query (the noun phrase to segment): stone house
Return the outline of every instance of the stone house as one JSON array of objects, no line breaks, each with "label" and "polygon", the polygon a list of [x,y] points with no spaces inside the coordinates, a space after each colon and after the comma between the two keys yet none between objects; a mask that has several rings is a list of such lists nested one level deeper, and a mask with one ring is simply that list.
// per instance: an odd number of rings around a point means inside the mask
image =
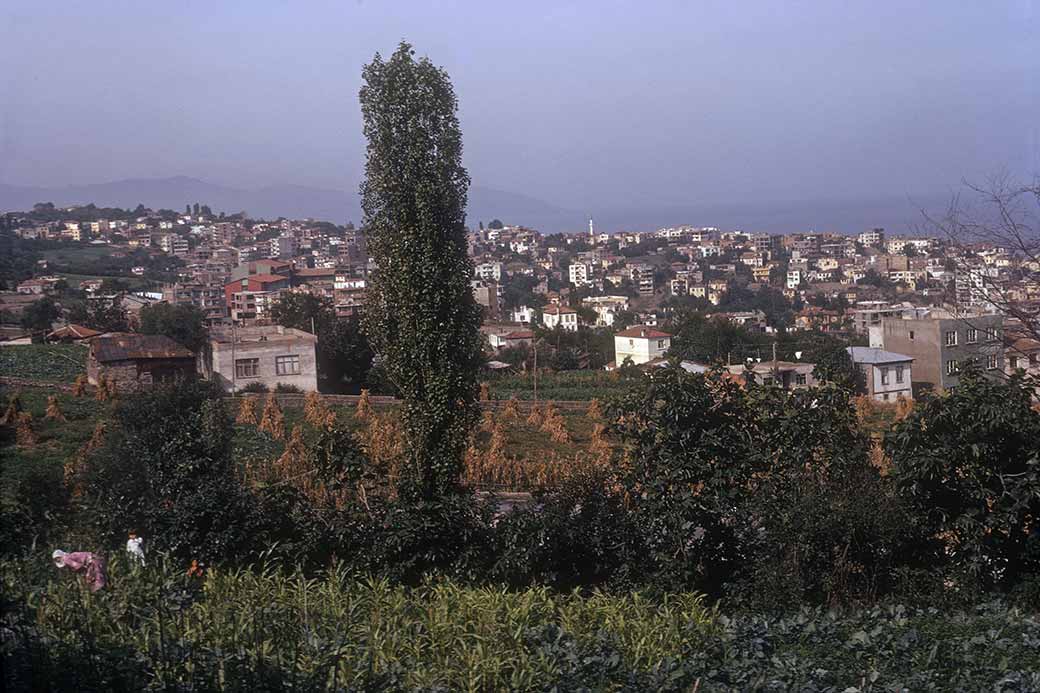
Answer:
[{"label": "stone house", "polygon": [[96,337],[91,340],[87,360],[87,374],[89,383],[96,386],[102,377],[113,379],[119,390],[136,390],[160,384],[195,378],[195,355],[188,349],[166,336],[116,333]]}]

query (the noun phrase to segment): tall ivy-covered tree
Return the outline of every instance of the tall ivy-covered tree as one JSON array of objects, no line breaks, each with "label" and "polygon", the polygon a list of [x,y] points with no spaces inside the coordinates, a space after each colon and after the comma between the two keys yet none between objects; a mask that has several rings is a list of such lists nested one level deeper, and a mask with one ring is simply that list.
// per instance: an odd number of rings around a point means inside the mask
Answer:
[{"label": "tall ivy-covered tree", "polygon": [[364,69],[360,99],[367,145],[366,176],[361,188],[364,227],[370,253],[375,262],[364,325],[389,379],[403,398],[402,412],[408,444],[407,472],[402,476],[402,495],[432,499],[456,489],[467,436],[477,417],[477,373],[481,357],[479,330],[481,314],[471,292],[472,264],[468,257],[464,223],[469,177],[461,162],[462,140],[457,114],[457,100],[448,75],[425,58],[416,61],[412,47],[403,42],[388,60],[378,54]]}]

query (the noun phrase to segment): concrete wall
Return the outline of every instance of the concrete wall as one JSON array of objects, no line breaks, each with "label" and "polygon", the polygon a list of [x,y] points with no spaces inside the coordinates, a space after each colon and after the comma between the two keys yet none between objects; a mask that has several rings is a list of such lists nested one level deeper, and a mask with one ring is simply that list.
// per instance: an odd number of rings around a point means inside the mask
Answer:
[{"label": "concrete wall", "polygon": [[[251,383],[260,382],[272,389],[278,384],[292,385],[306,391],[317,391],[317,371],[315,341],[302,339],[273,340],[262,342],[239,342],[235,344],[217,342],[212,343],[208,366],[204,372],[212,380],[218,383],[226,392],[239,391]],[[300,355],[300,375],[279,375],[276,371],[276,356]],[[255,358],[259,360],[259,373],[257,377],[235,378],[235,360]]]},{"label": "concrete wall", "polygon": [[[946,374],[946,363],[952,359],[963,365],[969,357],[978,359],[983,372],[996,374],[1003,371],[1004,365],[1003,345],[999,333],[1002,328],[1002,315],[984,315],[961,318],[926,319],[884,319],[882,326],[883,346],[885,350],[907,355],[914,358],[913,368],[916,387],[927,386],[938,391],[955,387],[959,380],[959,376]],[[957,333],[957,346],[946,346],[946,333],[952,331]],[[997,356],[997,368],[991,370],[986,367],[989,355]],[[986,336],[986,329],[998,329],[998,340],[988,340]],[[968,343],[967,332],[970,328],[977,330],[977,342]]]}]

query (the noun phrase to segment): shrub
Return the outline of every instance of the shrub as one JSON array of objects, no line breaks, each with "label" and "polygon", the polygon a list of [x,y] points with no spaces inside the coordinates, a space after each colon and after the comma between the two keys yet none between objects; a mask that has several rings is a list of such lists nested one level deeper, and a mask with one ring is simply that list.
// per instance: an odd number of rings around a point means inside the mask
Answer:
[{"label": "shrub", "polygon": [[256,520],[252,498],[238,481],[231,454],[232,427],[218,394],[211,385],[203,383],[189,383],[128,397],[115,409],[115,423],[106,434],[104,443],[89,456],[86,507],[104,545],[114,545],[124,538],[128,530],[135,529],[154,549],[165,550],[183,560],[198,559],[208,563],[237,561],[251,554],[262,539],[255,534]]},{"label": "shrub", "polygon": [[1040,536],[1035,525],[1040,514],[1040,413],[1032,408],[1031,389],[1016,375],[1005,381],[990,380],[971,368],[962,373],[958,387],[945,395],[918,402],[886,439],[886,451],[893,459],[893,474],[899,487],[938,545],[930,557],[934,565],[952,564],[969,587],[1009,589],[1040,570]]},{"label": "shrub", "polygon": [[240,389],[239,392],[244,393],[261,394],[265,394],[269,392],[269,388],[265,383],[257,381],[249,383]]},{"label": "shrub", "polygon": [[303,391],[296,385],[278,382],[275,386],[273,391],[276,393],[285,394],[302,394]]}]

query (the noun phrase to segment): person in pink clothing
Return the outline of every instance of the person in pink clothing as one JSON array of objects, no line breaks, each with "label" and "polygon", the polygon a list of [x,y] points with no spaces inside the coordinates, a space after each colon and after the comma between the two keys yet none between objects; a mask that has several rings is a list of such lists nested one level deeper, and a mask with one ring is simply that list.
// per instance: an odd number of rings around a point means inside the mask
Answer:
[{"label": "person in pink clothing", "polygon": [[83,573],[90,592],[96,592],[105,587],[107,583],[106,561],[102,556],[89,552],[75,552],[69,553],[59,550],[55,550],[52,555],[52,559],[58,568],[69,568],[77,573]]}]

